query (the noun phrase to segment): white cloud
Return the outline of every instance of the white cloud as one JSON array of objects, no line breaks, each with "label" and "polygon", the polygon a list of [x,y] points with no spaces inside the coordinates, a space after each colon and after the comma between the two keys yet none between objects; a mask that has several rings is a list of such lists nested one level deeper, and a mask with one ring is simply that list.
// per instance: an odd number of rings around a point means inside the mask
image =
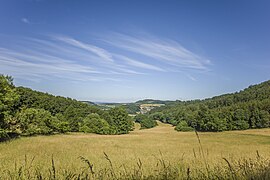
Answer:
[{"label": "white cloud", "polygon": [[[26,38],[20,39],[20,43],[13,42],[17,45],[16,50],[11,48],[4,47],[0,47],[0,71],[3,73],[24,77],[30,80],[34,80],[54,78],[68,79],[74,81],[118,81],[125,80],[127,76],[144,75],[153,73],[154,71],[162,73],[168,72],[179,73],[183,73],[188,78],[196,82],[196,79],[190,74],[194,70],[202,72],[208,69],[208,65],[210,64],[210,60],[202,57],[185,48],[175,41],[155,38],[149,36],[139,37],[114,33],[112,36],[101,39],[104,44],[114,46],[110,51],[102,47],[93,44],[88,41],[83,42],[71,37],[63,36],[46,36],[42,38]],[[21,20],[25,23],[30,23],[25,17]]]},{"label": "white cloud", "polygon": [[97,55],[103,59],[106,60],[113,62],[112,55],[107,51],[106,50],[93,45],[84,43],[74,39],[73,38],[65,37],[57,36],[59,37],[55,37],[56,39],[71,45],[76,47],[84,49],[93,53]]},{"label": "white cloud", "polygon": [[125,50],[131,52],[135,53],[152,58],[153,61],[158,61],[166,64],[171,66],[175,66],[179,68],[185,68],[201,70],[207,70],[210,63],[210,60],[206,58],[200,56],[185,48],[177,42],[172,40],[156,38],[152,37],[149,35],[144,35],[144,37],[126,35],[117,33],[113,33],[102,41],[106,42],[111,45]]},{"label": "white cloud", "polygon": [[30,21],[26,18],[22,18],[21,20],[23,23],[30,24]]},{"label": "white cloud", "polygon": [[187,77],[193,81],[197,81],[197,79],[189,74],[186,74]]},{"label": "white cloud", "polygon": [[[32,39],[25,38],[21,47],[16,50],[8,48],[0,48],[0,72],[16,76],[25,77],[26,79],[33,80],[55,78],[68,79],[74,81],[119,81],[128,75],[143,74],[122,64],[118,64],[114,62],[110,53],[100,48],[96,47],[93,49],[89,50],[90,45],[76,41],[76,48],[70,46],[69,43],[61,41]],[[87,47],[87,51],[83,50]],[[112,59],[109,61],[106,60]]]},{"label": "white cloud", "polygon": [[146,69],[158,71],[165,72],[165,70],[159,67],[149,64],[141,62],[125,56],[119,55],[115,55],[116,57],[121,59],[125,61],[128,64],[132,66],[141,68]]}]

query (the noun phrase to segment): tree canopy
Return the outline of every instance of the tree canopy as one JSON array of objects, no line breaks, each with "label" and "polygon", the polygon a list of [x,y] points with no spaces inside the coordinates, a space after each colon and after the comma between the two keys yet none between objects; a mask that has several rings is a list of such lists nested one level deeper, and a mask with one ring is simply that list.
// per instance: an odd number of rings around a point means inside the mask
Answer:
[{"label": "tree canopy", "polygon": [[176,126],[176,130],[182,131],[182,127],[187,125],[189,127],[194,128],[198,131],[214,131],[237,130],[242,130],[252,128],[265,128],[270,127],[270,81],[267,81],[260,84],[250,86],[242,91],[230,94],[226,94],[203,100],[181,101],[170,102],[169,104],[152,110],[149,114],[150,117]]},{"label": "tree canopy", "polygon": [[103,134],[122,134],[129,133],[129,131],[133,130],[133,123],[125,109],[118,107],[119,108],[114,108],[108,111],[102,110],[96,106],[78,101],[74,99],[51,95],[51,94],[35,91],[29,88],[21,87],[15,87],[13,84],[13,79],[9,76],[0,75],[0,140],[4,140],[12,134],[32,136],[31,135],[60,133],[71,132],[81,132]]},{"label": "tree canopy", "polygon": [[[48,134],[72,132],[79,132],[103,134],[123,134],[128,133],[133,130],[133,122],[126,110],[128,106],[119,106],[107,110],[103,110],[96,106],[91,104],[78,101],[74,99],[56,96],[46,93],[35,91],[29,88],[14,86],[12,77],[8,76],[0,75],[0,140],[4,140],[13,135],[26,135],[28,136],[42,134]],[[144,115],[140,114],[135,117],[135,121],[141,123],[141,128],[151,128],[157,125],[156,120],[174,125],[176,131],[188,131],[192,130],[203,131],[214,131],[241,130],[253,128],[265,128],[270,127],[270,80],[260,84],[251,86],[239,92],[218,96],[211,98],[202,100],[182,101],[166,101],[166,105],[154,109]],[[129,104],[131,110],[135,112],[138,107]]]}]

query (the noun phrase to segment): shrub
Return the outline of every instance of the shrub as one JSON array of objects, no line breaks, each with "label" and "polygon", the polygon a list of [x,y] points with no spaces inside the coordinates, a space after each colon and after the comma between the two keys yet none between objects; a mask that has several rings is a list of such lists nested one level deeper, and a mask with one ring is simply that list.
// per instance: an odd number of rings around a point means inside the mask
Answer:
[{"label": "shrub", "polygon": [[157,122],[155,120],[151,119],[147,116],[142,114],[140,114],[135,117],[135,122],[136,122],[140,123],[141,127],[141,129],[153,128],[153,127],[157,126]]},{"label": "shrub", "polygon": [[0,142],[5,140],[9,138],[9,137],[6,131],[2,129],[0,129]]},{"label": "shrub", "polygon": [[193,128],[189,126],[188,125],[186,121],[183,121],[179,122],[179,123],[175,128],[176,131],[181,131],[185,132],[190,131],[194,131],[194,128]]},{"label": "shrub", "polygon": [[55,129],[53,122],[56,121],[56,118],[51,115],[51,113],[43,109],[39,109],[29,108],[23,110],[19,113],[17,115],[17,120],[19,124],[19,131],[24,135],[48,134],[52,134],[53,130],[54,129]]},{"label": "shrub", "polygon": [[134,124],[131,119],[128,115],[127,111],[121,107],[117,107],[109,110],[110,120],[109,124],[114,127],[115,127],[116,133],[117,134],[127,134],[128,132],[133,130],[134,126]]},{"label": "shrub", "polygon": [[101,118],[100,117],[98,114],[94,113],[89,115],[83,120],[84,121],[80,124],[79,131],[87,133],[107,134],[111,134],[110,125],[109,126],[108,122]]}]

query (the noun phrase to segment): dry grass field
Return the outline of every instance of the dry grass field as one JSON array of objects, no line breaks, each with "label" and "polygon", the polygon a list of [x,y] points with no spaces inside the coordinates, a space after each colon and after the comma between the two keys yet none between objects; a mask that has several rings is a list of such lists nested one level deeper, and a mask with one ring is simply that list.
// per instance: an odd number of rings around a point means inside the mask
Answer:
[{"label": "dry grass field", "polygon": [[[6,177],[10,174],[17,172],[19,167],[23,167],[26,169],[44,172],[50,168],[52,164],[52,157],[53,155],[54,165],[58,170],[71,170],[74,172],[79,172],[86,166],[79,157],[81,156],[89,160],[93,167],[94,171],[98,171],[106,167],[113,168],[116,172],[121,169],[126,172],[126,169],[134,169],[141,165],[142,172],[146,175],[156,170],[159,163],[176,166],[182,164],[181,168],[200,169],[204,172],[206,166],[212,167],[222,164],[226,165],[225,158],[230,162],[244,158],[256,158],[258,155],[266,158],[270,157],[270,129],[266,129],[239,131],[233,131],[214,133],[199,133],[202,149],[194,132],[176,132],[170,125],[159,123],[159,126],[151,129],[140,130],[137,124],[134,131],[126,135],[101,135],[76,133],[62,135],[25,137],[0,144],[0,177]],[[109,160],[105,157],[104,152],[108,155]],[[110,166],[110,160],[114,166]]]}]

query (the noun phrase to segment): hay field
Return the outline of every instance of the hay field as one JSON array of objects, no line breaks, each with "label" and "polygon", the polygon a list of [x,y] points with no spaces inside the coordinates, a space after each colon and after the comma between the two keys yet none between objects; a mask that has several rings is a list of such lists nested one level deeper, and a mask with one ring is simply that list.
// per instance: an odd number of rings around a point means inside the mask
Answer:
[{"label": "hay field", "polygon": [[74,133],[62,135],[27,137],[21,138],[0,144],[0,168],[3,172],[9,170],[15,169],[22,165],[38,167],[39,171],[47,170],[51,165],[51,160],[53,155],[55,167],[59,169],[70,169],[75,172],[80,171],[86,165],[77,157],[82,156],[89,160],[94,166],[94,171],[102,168],[110,166],[104,155],[104,151],[107,154],[115,169],[132,168],[140,161],[141,161],[145,173],[153,171],[158,161],[162,159],[169,164],[184,164],[186,167],[199,168],[204,165],[204,160],[202,154],[202,150],[210,167],[224,162],[223,157],[231,161],[243,158],[255,158],[257,150],[262,157],[270,157],[270,129],[262,129],[239,131],[233,131],[213,133],[208,132],[204,133],[199,133],[201,144],[203,149],[201,150],[196,136],[194,132],[176,132],[170,125],[166,124],[158,123],[160,125],[151,129],[140,130],[137,124],[134,131],[126,135],[103,135]]}]

